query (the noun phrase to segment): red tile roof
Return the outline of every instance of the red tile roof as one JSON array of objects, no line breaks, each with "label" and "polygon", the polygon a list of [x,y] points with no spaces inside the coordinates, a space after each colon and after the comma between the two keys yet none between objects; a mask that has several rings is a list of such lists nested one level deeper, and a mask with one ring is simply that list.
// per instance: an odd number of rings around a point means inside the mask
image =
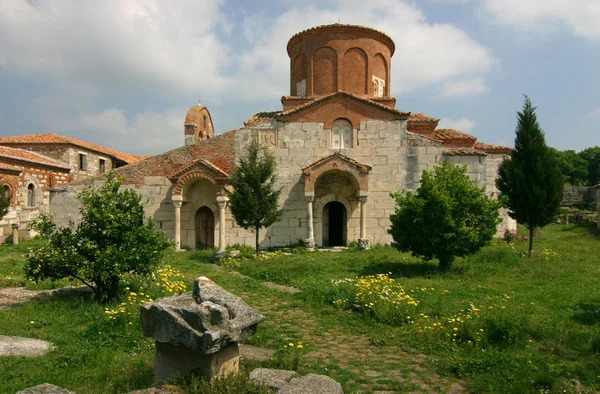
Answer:
[{"label": "red tile roof", "polygon": [[485,153],[492,154],[511,154],[513,150],[512,148],[503,146],[489,144],[478,142],[474,143],[474,148],[480,151],[487,152]]},{"label": "red tile roof", "polygon": [[444,156],[487,156],[487,153],[471,148],[462,148],[456,147],[454,148],[444,148],[443,147],[442,152]]},{"label": "red tile roof", "polygon": [[245,127],[246,126],[253,126],[253,125],[269,123],[274,118],[282,113],[282,111],[271,111],[269,112],[260,112],[253,115],[244,122]]},{"label": "red tile roof", "polygon": [[361,102],[379,109],[383,111],[389,112],[404,117],[408,117],[412,113],[398,110],[399,109],[392,108],[376,102],[372,100],[355,95],[354,94],[339,90],[337,92],[324,96],[315,99],[305,104],[299,106],[287,111],[277,114],[275,118],[285,117],[292,114],[296,113],[339,95],[347,96]]},{"label": "red tile roof", "polygon": [[42,165],[65,169],[69,170],[69,168],[66,164],[62,162],[38,153],[21,149],[13,148],[0,145],[0,159],[4,158]]},{"label": "red tile roof", "polygon": [[359,25],[345,24],[335,23],[333,24],[321,25],[312,27],[308,29],[301,31],[293,35],[289,40],[287,46],[288,56],[290,53],[291,48],[299,42],[300,42],[302,36],[305,36],[317,31],[321,30],[332,29],[353,29],[362,30],[366,32],[373,33],[379,35],[389,42],[388,43],[390,48],[391,56],[393,56],[395,49],[395,44],[393,40],[386,34],[376,29]]},{"label": "red tile roof", "polygon": [[0,137],[0,144],[4,145],[11,144],[70,144],[91,150],[111,156],[128,164],[131,164],[140,161],[145,156],[136,156],[124,153],[108,148],[80,140],[74,138],[53,133],[45,133],[41,134],[35,134],[5,137]]},{"label": "red tile roof", "polygon": [[463,141],[472,141],[470,145],[471,145],[476,141],[476,137],[465,133],[463,133],[453,129],[438,129],[434,131],[434,136],[436,139],[449,142],[458,140]]},{"label": "red tile roof", "polygon": [[0,162],[0,173],[3,171],[16,172],[20,173],[22,169],[16,166],[15,166]]}]

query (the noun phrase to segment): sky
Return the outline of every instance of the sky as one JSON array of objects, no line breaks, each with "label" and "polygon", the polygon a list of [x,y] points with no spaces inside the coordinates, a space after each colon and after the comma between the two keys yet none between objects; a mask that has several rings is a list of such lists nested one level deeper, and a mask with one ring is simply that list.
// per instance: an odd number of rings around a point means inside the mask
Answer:
[{"label": "sky", "polygon": [[289,60],[285,46],[292,35],[307,28],[329,23],[358,24],[381,30],[393,39],[397,47],[391,63],[391,91],[400,110],[419,112],[441,119],[440,125],[475,135],[481,142],[513,146],[517,112],[523,108],[525,94],[531,97],[548,144],[562,150],[579,150],[600,144],[600,0],[275,0],[271,1],[221,0],[0,0],[0,136],[55,132],[129,153],[144,155],[157,154],[184,144],[184,118],[189,108],[200,103],[210,110],[216,134],[240,127],[255,112],[281,110],[280,96],[289,95]]}]

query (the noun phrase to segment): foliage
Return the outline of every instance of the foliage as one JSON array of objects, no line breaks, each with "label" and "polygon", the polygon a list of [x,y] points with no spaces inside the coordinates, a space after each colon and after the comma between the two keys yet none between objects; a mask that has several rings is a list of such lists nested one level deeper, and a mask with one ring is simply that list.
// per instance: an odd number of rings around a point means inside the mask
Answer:
[{"label": "foliage", "polygon": [[550,147],[549,148],[556,156],[559,166],[567,184],[575,186],[579,186],[588,184],[588,161],[582,157],[580,153],[578,153],[573,150],[558,151],[554,148]]},{"label": "foliage", "polygon": [[[375,247],[368,251],[345,250],[339,253],[305,253],[262,261],[250,260],[243,263],[242,272],[253,279],[242,278],[214,268],[214,251],[194,251],[183,253],[168,252],[168,263],[184,275],[187,284],[199,275],[207,276],[269,317],[246,343],[275,350],[274,360],[260,362],[243,359],[240,365],[245,374],[257,367],[294,366],[296,349],[283,346],[302,341],[309,344],[299,361],[300,374],[312,373],[328,375],[342,384],[344,392],[368,392],[376,389],[403,392],[418,390],[410,376],[413,371],[419,380],[440,391],[451,391],[449,386],[457,380],[470,392],[504,393],[575,392],[575,379],[581,392],[598,392],[600,388],[600,304],[597,295],[596,257],[600,250],[595,226],[550,224],[536,240],[537,246],[531,260],[520,257],[527,252],[527,242],[508,244],[499,240],[463,260],[459,268],[443,274],[434,265],[387,247]],[[152,365],[154,346],[152,338],[144,338],[135,320],[124,327],[107,318],[103,308],[114,308],[126,298],[104,305],[88,302],[89,294],[65,292],[41,302],[31,301],[0,314],[0,326],[4,335],[40,338],[53,342],[57,348],[43,358],[0,357],[0,391],[13,393],[47,381],[76,392],[123,393],[150,388],[153,383]],[[387,273],[419,302],[413,324],[390,325],[378,322],[371,314],[357,313],[352,303],[336,308],[331,303],[338,298],[352,301],[357,277]],[[4,249],[0,255],[0,287],[14,286],[12,280],[3,281],[8,275],[25,284],[28,290],[48,289],[49,281],[35,283],[24,280],[21,269],[27,248],[42,244],[40,239]],[[292,294],[281,293],[259,284],[264,267],[289,272],[290,284],[302,289],[302,293]],[[138,295],[149,292],[150,286],[145,283],[142,291],[125,277],[120,288],[128,287]],[[547,261],[540,255],[544,247],[554,250],[560,255]],[[231,392],[244,392],[244,383],[226,383]],[[198,392],[193,387],[176,382],[180,393]],[[467,319],[471,303],[479,310],[481,316]],[[424,328],[438,321],[443,323],[444,330]],[[381,375],[372,378],[365,373],[369,370]],[[519,226],[519,235],[528,233],[523,226]],[[401,382],[396,375],[400,370],[405,381]],[[458,317],[467,322],[455,326]],[[68,281],[58,281],[58,286],[68,285]]]},{"label": "foliage", "polygon": [[358,278],[355,284],[356,293],[354,299],[354,307],[366,314],[374,316],[378,320],[388,324],[397,325],[406,323],[410,324],[414,323],[415,315],[415,310],[419,303],[414,297],[407,293],[402,285],[386,274],[377,274]]},{"label": "foliage", "polygon": [[485,189],[476,187],[466,173],[466,166],[457,166],[446,160],[432,171],[424,170],[420,186],[415,193],[409,192],[405,194],[398,193],[392,194],[398,206],[391,216],[391,227],[388,231],[395,241],[394,247],[403,252],[410,252],[416,256],[421,256],[428,260],[438,257],[441,269],[448,269],[456,256],[462,257],[476,252],[488,243],[494,235],[501,220],[497,213],[501,205],[499,201],[486,195]]},{"label": "foliage", "polygon": [[11,195],[5,191],[5,190],[4,186],[0,185],[0,221],[8,212],[8,208],[10,204]]},{"label": "foliage", "polygon": [[47,224],[48,218],[44,217],[32,226],[42,229],[43,235],[48,237],[48,242],[40,248],[33,250],[28,254],[25,269],[26,277],[35,280],[71,278],[76,279],[93,289],[96,299],[105,302],[115,297],[121,277],[126,273],[149,274],[160,263],[163,251],[169,247],[170,243],[161,232],[157,231],[151,219],[144,224],[144,213],[140,195],[132,190],[118,190],[122,182],[109,172],[105,179],[104,185],[96,190],[90,187],[83,190],[77,197],[82,202],[81,219],[75,228],[67,227],[58,229]]},{"label": "foliage", "polygon": [[240,159],[231,178],[232,192],[228,192],[231,212],[237,224],[246,229],[254,229],[256,238],[255,247],[256,256],[259,252],[259,232],[261,228],[270,226],[282,217],[283,211],[278,208],[278,199],[281,191],[275,189],[276,177],[276,162],[274,157],[266,152],[261,153],[258,141],[253,140],[248,147],[244,155]]},{"label": "foliage", "polygon": [[595,147],[591,147],[579,152],[579,156],[586,162],[587,166],[587,177],[586,184],[589,186],[594,186],[600,184],[600,147],[596,146]]},{"label": "foliage", "polygon": [[562,201],[564,180],[559,167],[556,157],[546,144],[544,134],[538,123],[535,108],[528,97],[526,97],[523,111],[518,113],[518,123],[516,131],[515,148],[510,158],[505,158],[499,167],[496,185],[502,195],[506,196],[510,216],[529,229],[529,256],[533,249],[533,241],[536,228],[543,227],[552,222],[560,210],[560,205]]},{"label": "foliage", "polygon": [[37,232],[41,238],[45,239],[49,239],[56,230],[56,225],[53,220],[52,214],[41,214],[33,220],[29,222],[28,227],[29,230],[33,230]]}]

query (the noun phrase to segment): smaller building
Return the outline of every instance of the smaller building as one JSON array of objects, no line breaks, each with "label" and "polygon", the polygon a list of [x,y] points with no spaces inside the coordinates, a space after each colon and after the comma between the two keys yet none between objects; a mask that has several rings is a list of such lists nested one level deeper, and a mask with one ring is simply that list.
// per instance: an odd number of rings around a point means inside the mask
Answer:
[{"label": "smaller building", "polygon": [[134,156],[70,137],[52,133],[36,134],[5,137],[0,138],[0,145],[35,152],[62,162],[72,170],[73,179],[78,180],[107,172],[113,169],[137,162],[149,156]]},{"label": "smaller building", "polygon": [[72,180],[71,171],[68,165],[56,159],[34,152],[0,145],[0,185],[11,197],[11,202],[8,213],[0,220],[0,242],[5,242],[11,234],[13,225],[17,225],[20,238],[29,239],[33,234],[27,230],[27,224],[41,213],[49,212],[49,188],[63,185]]}]

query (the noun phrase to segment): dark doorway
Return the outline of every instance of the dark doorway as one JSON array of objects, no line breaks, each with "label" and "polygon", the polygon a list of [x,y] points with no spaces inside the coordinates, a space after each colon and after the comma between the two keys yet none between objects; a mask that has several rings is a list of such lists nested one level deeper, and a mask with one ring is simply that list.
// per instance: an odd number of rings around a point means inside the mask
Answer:
[{"label": "dark doorway", "polygon": [[196,242],[196,248],[201,249],[214,248],[214,215],[211,209],[203,205],[196,213],[195,218]]},{"label": "dark doorway", "polygon": [[345,206],[341,203],[336,201],[328,202],[323,209],[323,246],[342,246],[346,245],[346,229],[347,215]]}]

